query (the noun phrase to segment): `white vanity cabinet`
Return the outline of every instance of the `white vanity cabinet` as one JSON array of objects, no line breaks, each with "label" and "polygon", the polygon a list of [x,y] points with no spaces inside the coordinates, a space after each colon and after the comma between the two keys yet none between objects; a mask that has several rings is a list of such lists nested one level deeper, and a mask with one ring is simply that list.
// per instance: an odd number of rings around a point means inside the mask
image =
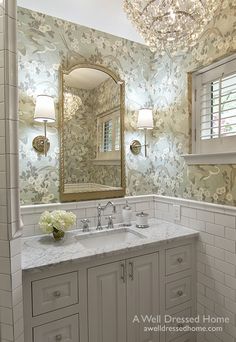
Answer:
[{"label": "white vanity cabinet", "polygon": [[126,333],[128,342],[142,342],[146,341],[155,342],[159,341],[158,334],[148,333],[144,333],[144,324],[133,322],[136,315],[141,321],[141,315],[156,315],[159,311],[159,297],[158,293],[159,289],[158,276],[158,253],[154,253],[96,267],[88,269],[88,314],[89,336],[89,342],[122,342],[126,341]]},{"label": "white vanity cabinet", "polygon": [[[157,330],[151,330],[146,328],[163,326],[165,322],[147,322],[152,317],[157,318],[159,314],[162,319],[167,315],[184,317],[195,315],[196,298],[195,259],[195,238],[181,240],[161,245],[136,249],[123,252],[119,254],[94,258],[89,261],[81,263],[80,260],[23,272],[24,309],[25,329],[25,342],[195,342],[195,336],[189,331],[168,332],[164,333]],[[182,327],[183,325],[169,324],[173,326]]]}]

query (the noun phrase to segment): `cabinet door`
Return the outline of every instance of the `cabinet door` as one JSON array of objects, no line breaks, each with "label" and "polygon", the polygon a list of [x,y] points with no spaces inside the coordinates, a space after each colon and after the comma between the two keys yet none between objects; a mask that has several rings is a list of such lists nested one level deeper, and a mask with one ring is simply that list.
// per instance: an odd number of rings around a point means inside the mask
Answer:
[{"label": "cabinet door", "polygon": [[153,327],[159,324],[154,325],[147,321],[145,323],[145,318],[157,317],[159,313],[159,297],[158,274],[158,253],[151,254],[127,260],[127,313],[127,342],[155,342],[159,341],[159,332],[145,331],[145,327]]},{"label": "cabinet door", "polygon": [[125,262],[121,261],[88,269],[88,310],[89,332],[89,342],[126,342],[126,294],[125,271]]}]

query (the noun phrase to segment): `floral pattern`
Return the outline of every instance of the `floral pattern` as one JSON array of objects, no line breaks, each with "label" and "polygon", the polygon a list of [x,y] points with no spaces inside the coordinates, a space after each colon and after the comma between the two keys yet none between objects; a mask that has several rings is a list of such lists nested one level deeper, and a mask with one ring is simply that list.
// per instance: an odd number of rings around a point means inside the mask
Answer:
[{"label": "floral pattern", "polygon": [[[20,100],[19,104],[20,126],[20,162],[21,200],[22,204],[43,203],[55,202],[59,200],[58,181],[59,168],[58,155],[58,128],[52,125],[49,129],[51,147],[47,157],[37,155],[32,149],[31,142],[35,135],[41,134],[42,127],[33,122],[34,102],[38,93],[46,93],[53,96],[58,102],[58,69],[60,65],[68,66],[80,61],[103,65],[116,73],[126,82],[126,93],[125,140],[127,195],[151,193],[180,197],[230,205],[236,205],[236,165],[211,165],[187,166],[181,154],[188,153],[191,139],[190,134],[191,119],[189,113],[187,72],[206,65],[236,50],[236,28],[235,24],[236,8],[236,0],[224,0],[213,20],[208,26],[196,45],[189,52],[162,55],[152,53],[146,46],[42,14],[19,8],[18,13],[19,31],[18,35]],[[131,141],[138,138],[142,143],[144,139],[143,132],[136,129],[138,108],[149,105],[153,106],[155,129],[148,134],[148,158],[145,158],[143,152],[138,157],[131,154],[129,147]]]}]

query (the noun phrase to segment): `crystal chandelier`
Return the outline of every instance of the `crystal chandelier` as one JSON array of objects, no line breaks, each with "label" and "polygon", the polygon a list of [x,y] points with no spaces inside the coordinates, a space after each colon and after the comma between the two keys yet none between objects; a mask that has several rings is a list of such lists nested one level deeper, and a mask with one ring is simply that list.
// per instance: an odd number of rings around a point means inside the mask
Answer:
[{"label": "crystal chandelier", "polygon": [[128,17],[144,39],[146,43],[151,49],[153,51],[170,51],[174,52],[179,50],[183,50],[197,43],[197,40],[202,33],[205,27],[213,17],[215,12],[219,5],[220,1],[218,0],[155,0],[124,0],[124,9]]}]

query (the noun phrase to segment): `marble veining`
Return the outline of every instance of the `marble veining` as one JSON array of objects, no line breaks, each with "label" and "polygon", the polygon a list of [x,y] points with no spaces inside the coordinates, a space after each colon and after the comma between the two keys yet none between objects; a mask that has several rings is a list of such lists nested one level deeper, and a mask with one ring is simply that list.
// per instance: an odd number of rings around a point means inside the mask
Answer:
[{"label": "marble veining", "polygon": [[[125,242],[119,240],[115,243],[111,243],[104,245],[99,245],[95,248],[85,248],[80,240],[84,239],[87,233],[78,233],[78,230],[67,232],[65,240],[58,242],[54,242],[51,236],[47,235],[30,237],[22,239],[22,267],[23,271],[40,271],[44,268],[62,263],[77,262],[79,263],[91,261],[99,258],[103,258],[121,254],[132,251],[138,250],[147,247],[155,247],[164,243],[169,243],[181,239],[196,237],[198,236],[198,232],[180,225],[156,219],[150,219],[150,227],[147,229],[137,229],[134,224],[129,230],[135,233]],[[109,230],[103,230],[101,234],[109,234]],[[94,232],[94,234],[99,234],[99,232]],[[139,237],[141,233],[142,238]]]}]

